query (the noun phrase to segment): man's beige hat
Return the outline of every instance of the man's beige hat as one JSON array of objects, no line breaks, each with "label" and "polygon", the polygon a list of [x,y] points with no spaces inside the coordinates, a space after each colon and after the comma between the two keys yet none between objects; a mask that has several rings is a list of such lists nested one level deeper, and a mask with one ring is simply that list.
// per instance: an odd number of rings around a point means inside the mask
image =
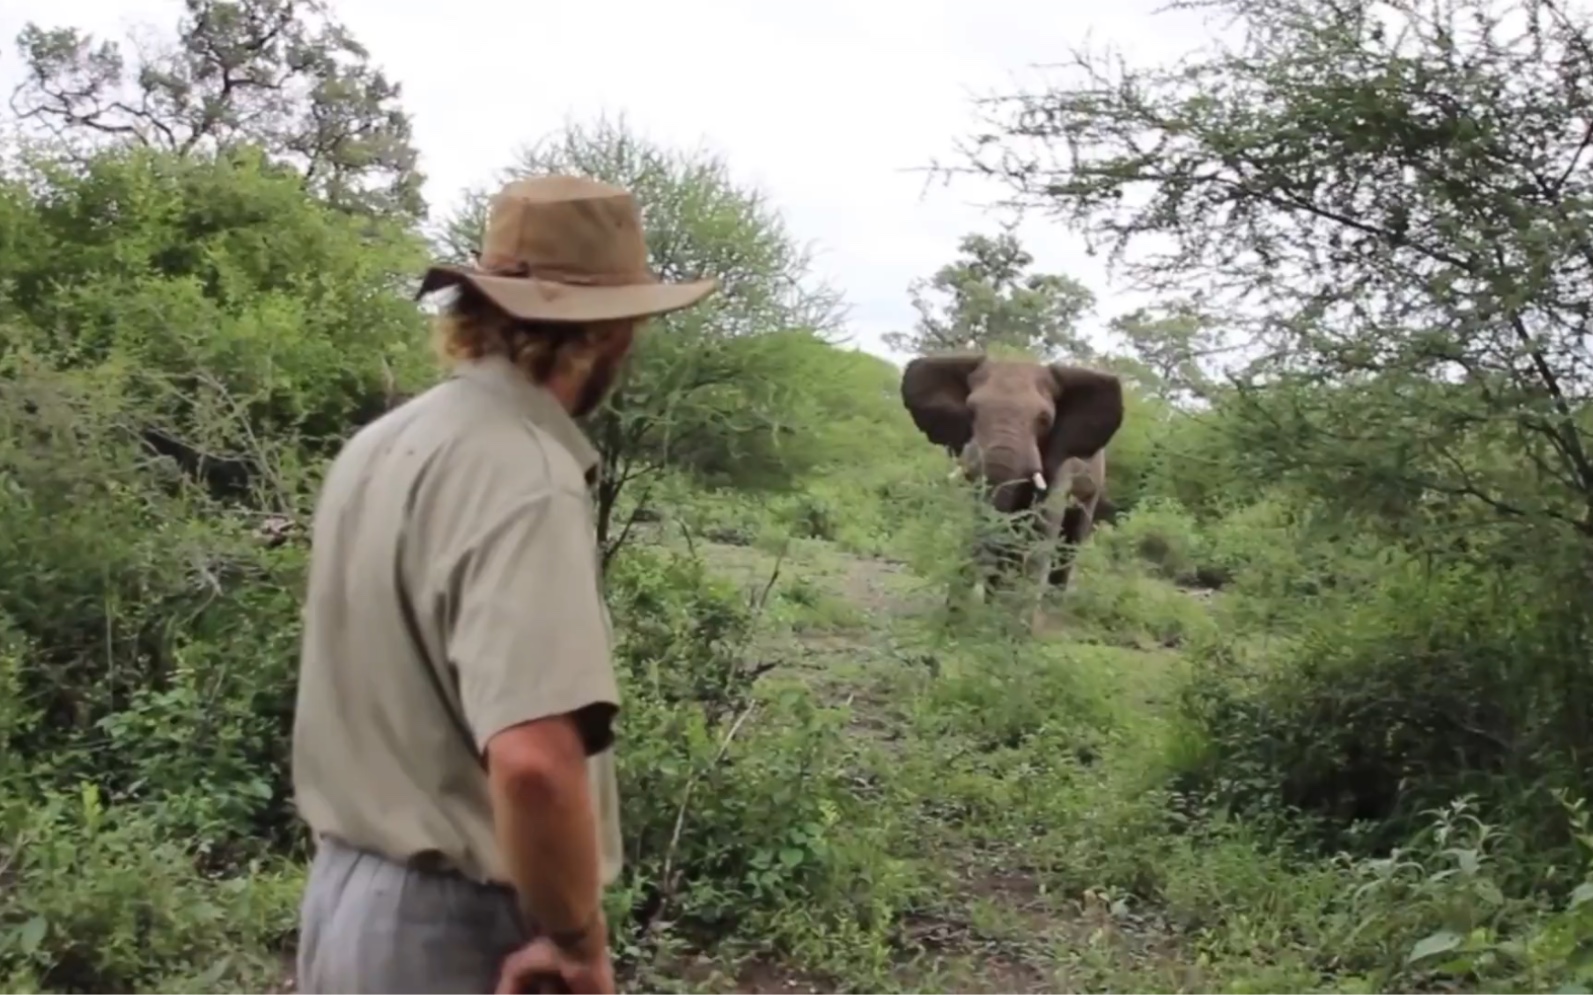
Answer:
[{"label": "man's beige hat", "polygon": [[508,314],[522,320],[581,323],[653,316],[685,308],[702,300],[718,286],[714,278],[684,283],[661,283],[649,268],[639,209],[629,191],[591,179],[567,174],[513,180],[491,200],[476,267],[438,263],[426,272],[416,297],[467,282]]}]

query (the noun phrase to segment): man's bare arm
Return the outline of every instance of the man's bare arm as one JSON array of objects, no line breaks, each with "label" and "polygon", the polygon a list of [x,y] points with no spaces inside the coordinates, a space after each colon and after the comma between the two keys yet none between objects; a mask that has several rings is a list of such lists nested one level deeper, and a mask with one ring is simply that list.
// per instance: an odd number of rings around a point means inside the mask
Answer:
[{"label": "man's bare arm", "polygon": [[606,943],[606,926],[601,917],[601,891],[597,827],[586,767],[586,750],[576,717],[563,714],[512,726],[493,736],[485,746],[497,839],[510,876],[518,890],[524,913],[538,929],[584,952],[595,943]]}]

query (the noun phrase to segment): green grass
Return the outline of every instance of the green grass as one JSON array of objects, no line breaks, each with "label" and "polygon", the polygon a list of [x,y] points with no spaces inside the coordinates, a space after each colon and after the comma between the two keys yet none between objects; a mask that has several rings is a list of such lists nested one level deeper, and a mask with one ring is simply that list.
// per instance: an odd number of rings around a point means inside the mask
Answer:
[{"label": "green grass", "polygon": [[[737,991],[786,990],[809,979],[832,990],[907,991],[1055,991],[1094,987],[1178,988],[1201,983],[1197,950],[1155,910],[1142,908],[1126,886],[1145,876],[1138,795],[1156,781],[1155,766],[1167,728],[1159,713],[1183,667],[1180,655],[1154,641],[1149,649],[1110,644],[1097,626],[1069,616],[1067,601],[1053,606],[1049,635],[1029,645],[1009,641],[994,620],[951,639],[938,625],[939,589],[892,562],[850,555],[818,540],[800,540],[776,549],[697,542],[696,551],[753,599],[765,597],[763,647],[787,662],[763,678],[765,690],[799,687],[848,712],[848,733],[869,746],[858,754],[857,778],[879,784],[879,802],[870,810],[910,878],[884,949],[875,956],[838,956],[832,944],[815,943],[816,958],[759,956],[739,966],[733,953],[711,975],[736,978]],[[1187,597],[1164,583],[1163,599]]]},{"label": "green grass", "polygon": [[1187,651],[1227,627],[1223,596],[1187,591],[1136,566],[1087,554],[1067,595],[1049,598],[1047,626],[1038,640],[1016,631],[997,605],[949,628],[941,614],[945,589],[892,561],[856,556],[819,540],[757,545],[695,544],[695,552],[761,607],[758,657],[781,661],[759,681],[766,697],[798,690],[843,715],[849,778],[866,804],[854,810],[856,849],[849,863],[876,915],[854,931],[830,910],[797,906],[772,917],[766,942],[745,935],[689,962],[647,964],[631,982],[637,988],[686,990],[697,985],[742,991],[1370,991],[1422,987],[1427,974],[1406,962],[1413,943],[1453,919],[1469,888],[1487,888],[1487,876],[1454,877],[1452,852],[1464,828],[1451,812],[1432,838],[1410,841],[1405,868],[1390,878],[1386,860],[1307,857],[1265,832],[1180,793],[1178,775],[1202,743],[1177,719],[1178,694],[1191,675]]}]

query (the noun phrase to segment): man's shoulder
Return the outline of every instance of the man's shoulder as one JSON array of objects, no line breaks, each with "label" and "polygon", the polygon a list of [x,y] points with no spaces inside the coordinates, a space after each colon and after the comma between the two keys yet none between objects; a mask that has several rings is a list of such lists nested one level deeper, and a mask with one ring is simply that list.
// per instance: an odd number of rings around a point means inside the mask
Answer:
[{"label": "man's shoulder", "polygon": [[409,508],[425,526],[441,526],[454,517],[476,522],[561,492],[587,499],[585,469],[555,435],[500,400],[455,380],[447,379],[362,427],[350,437],[329,467],[322,494],[323,502],[335,505],[370,487],[407,492]]},{"label": "man's shoulder", "polygon": [[422,412],[421,419],[434,422],[427,433],[437,448],[436,470],[460,479],[466,486],[472,478],[541,491],[571,490],[585,493],[585,475],[577,460],[557,436],[528,417],[488,398],[465,396],[440,400],[438,413]]},{"label": "man's shoulder", "polygon": [[388,450],[426,457],[436,466],[479,464],[502,475],[524,478],[536,475],[540,469],[559,472],[573,467],[576,482],[585,481],[576,460],[556,436],[490,394],[456,379],[442,381],[362,427],[348,440],[340,456],[354,463]]},{"label": "man's shoulder", "polygon": [[555,436],[500,400],[459,381],[446,381],[383,418],[395,418],[392,427],[378,434],[389,441],[376,447],[388,450],[396,460],[384,475],[393,477],[392,484],[411,488],[411,523],[425,530],[448,534],[472,533],[515,512],[559,494],[589,500],[584,473],[576,459]]}]

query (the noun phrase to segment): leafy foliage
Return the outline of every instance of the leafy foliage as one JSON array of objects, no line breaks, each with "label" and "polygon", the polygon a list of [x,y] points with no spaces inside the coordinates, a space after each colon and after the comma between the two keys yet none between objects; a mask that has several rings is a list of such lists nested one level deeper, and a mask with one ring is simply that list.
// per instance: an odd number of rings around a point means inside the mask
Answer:
[{"label": "leafy foliage", "polygon": [[1197,399],[1210,399],[1216,386],[1201,362],[1222,351],[1220,331],[1211,316],[1202,313],[1194,302],[1177,300],[1171,306],[1156,310],[1143,308],[1113,317],[1109,327],[1128,346],[1129,354],[1124,372],[1146,389],[1155,391],[1165,397],[1187,403]]},{"label": "leafy foliage", "polygon": [[1088,356],[1090,350],[1077,333],[1077,322],[1095,307],[1094,295],[1080,282],[1064,275],[1026,272],[1035,261],[1009,228],[993,236],[970,234],[959,241],[960,258],[908,288],[919,318],[912,332],[885,335],[886,346],[917,354],[1000,347],[1032,353],[1044,358]]},{"label": "leafy foliage", "polygon": [[422,265],[418,241],[399,224],[362,222],[305,197],[295,177],[248,151],[209,160],[134,149],[112,149],[77,167],[51,157],[16,162],[0,193],[14,222],[0,274],[9,291],[2,312],[13,329],[6,352],[114,382],[135,401],[124,427],[137,432],[156,453],[204,481],[217,496],[254,495],[252,505],[290,514],[302,492],[289,477],[304,455],[324,453],[353,425],[367,420],[431,376],[420,344],[420,317],[395,292],[395,278]]},{"label": "leafy foliage", "polygon": [[[1145,234],[1168,237],[1175,248],[1129,265],[1161,287],[1193,281],[1261,310],[1251,321],[1261,353],[1245,370],[1246,393],[1257,448],[1275,461],[1275,469],[1373,498],[1411,487],[1447,504],[1542,519],[1585,533],[1586,459],[1578,419],[1585,377],[1580,337],[1586,277],[1581,73],[1589,67],[1585,39],[1552,3],[1526,3],[1528,31],[1521,33],[1485,4],[1394,5],[1391,26],[1367,4],[1349,4],[1341,17],[1323,20],[1280,0],[1228,4],[1250,29],[1242,46],[1174,69],[1115,69],[1103,60],[1080,56],[1077,82],[991,106],[996,133],[1020,133],[1070,150],[1066,162],[1047,167],[1040,151],[1014,162],[976,159],[975,167],[1007,178],[1019,193],[1065,212],[1075,226],[1121,253]],[[1142,154],[1143,131],[1161,139],[1156,156]]]},{"label": "leafy foliage", "polygon": [[370,65],[368,53],[320,4],[305,0],[184,0],[185,16],[178,22],[175,39],[138,44],[139,63],[131,66],[117,41],[98,42],[77,29],[26,26],[17,39],[27,75],[10,102],[21,121],[40,126],[62,144],[81,150],[128,143],[186,156],[211,154],[247,145],[267,150],[275,161],[292,165],[312,191],[338,207],[374,214],[399,213],[413,218],[424,212],[409,119],[398,105],[399,87]]}]

